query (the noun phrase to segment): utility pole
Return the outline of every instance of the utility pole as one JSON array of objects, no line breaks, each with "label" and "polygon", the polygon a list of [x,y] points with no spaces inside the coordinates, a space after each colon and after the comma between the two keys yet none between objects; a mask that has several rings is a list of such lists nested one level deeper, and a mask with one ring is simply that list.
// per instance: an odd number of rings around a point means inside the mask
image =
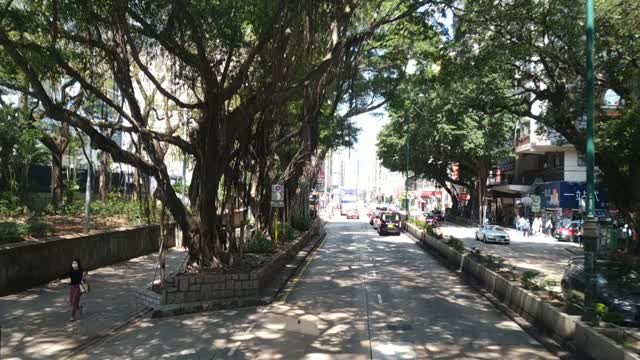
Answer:
[{"label": "utility pole", "polygon": [[410,123],[409,115],[408,110],[405,116],[406,128],[406,139],[405,144],[406,146],[405,151],[406,165],[405,188],[405,208],[408,215],[410,211],[409,204],[408,192],[409,180],[409,168],[410,158],[409,151]]},{"label": "utility pole", "polygon": [[594,94],[595,90],[594,73],[594,44],[595,38],[594,11],[594,0],[586,0],[586,76],[585,99],[585,107],[587,126],[586,139],[586,148],[587,182],[586,186],[587,192],[586,212],[587,218],[583,225],[584,250],[585,288],[585,294],[584,305],[585,311],[583,317],[583,321],[592,321],[595,317],[595,312],[593,304],[595,296],[595,286],[594,282],[596,267],[596,260],[598,229],[598,225],[595,213],[594,154],[595,150],[594,141]]}]

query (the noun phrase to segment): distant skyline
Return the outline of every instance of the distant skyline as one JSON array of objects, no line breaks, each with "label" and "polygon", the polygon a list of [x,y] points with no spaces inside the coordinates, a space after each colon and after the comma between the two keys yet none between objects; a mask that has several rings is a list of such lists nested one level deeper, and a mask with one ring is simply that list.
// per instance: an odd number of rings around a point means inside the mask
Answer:
[{"label": "distant skyline", "polygon": [[[389,121],[388,112],[383,108],[375,112],[362,114],[352,119],[354,125],[360,129],[357,141],[351,149],[345,148],[337,149],[334,153],[333,162],[333,166],[334,177],[332,181],[334,186],[340,186],[340,169],[341,163],[344,163],[344,187],[351,188],[357,187],[361,190],[368,190],[372,188],[374,184],[374,172],[377,167],[377,136],[382,129]],[[378,185],[384,185],[384,192],[393,192],[395,188],[404,184],[403,174],[395,172],[390,174],[387,170],[388,175],[382,174],[387,183]]]}]

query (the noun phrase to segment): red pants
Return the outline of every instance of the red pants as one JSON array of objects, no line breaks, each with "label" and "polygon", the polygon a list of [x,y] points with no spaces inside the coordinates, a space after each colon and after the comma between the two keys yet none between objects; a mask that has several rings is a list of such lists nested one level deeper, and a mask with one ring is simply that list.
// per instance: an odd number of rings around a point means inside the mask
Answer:
[{"label": "red pants", "polygon": [[77,309],[78,311],[81,294],[80,285],[70,285],[69,299],[72,309],[72,314],[71,312],[72,318],[74,318],[75,320]]}]

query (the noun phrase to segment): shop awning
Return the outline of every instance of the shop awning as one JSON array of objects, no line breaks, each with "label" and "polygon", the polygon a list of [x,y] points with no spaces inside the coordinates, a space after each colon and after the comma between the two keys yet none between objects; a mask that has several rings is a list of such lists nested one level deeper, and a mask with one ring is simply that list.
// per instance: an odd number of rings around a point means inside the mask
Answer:
[{"label": "shop awning", "polygon": [[494,191],[506,193],[511,194],[522,194],[526,193],[530,190],[531,186],[527,185],[516,185],[511,184],[507,185],[502,185],[494,186],[489,189],[490,191]]}]

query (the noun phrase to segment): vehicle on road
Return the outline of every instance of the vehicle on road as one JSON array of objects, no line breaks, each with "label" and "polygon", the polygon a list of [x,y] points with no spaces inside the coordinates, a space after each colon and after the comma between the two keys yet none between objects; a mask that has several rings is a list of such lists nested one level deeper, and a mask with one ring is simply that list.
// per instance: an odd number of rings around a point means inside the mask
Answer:
[{"label": "vehicle on road", "polygon": [[391,234],[400,235],[401,230],[400,225],[400,220],[401,218],[399,212],[382,212],[379,217],[377,230],[378,230],[379,235],[384,235]]},{"label": "vehicle on road", "polygon": [[[636,327],[640,326],[640,272],[623,263],[613,261],[599,260],[597,264],[597,270],[595,280],[595,302],[604,304],[607,308],[610,319],[620,325]],[[561,287],[563,295],[567,301],[582,305],[584,301],[584,256],[570,258],[561,281]]]},{"label": "vehicle on road", "polygon": [[510,239],[509,235],[504,228],[496,225],[483,225],[476,231],[475,235],[475,239],[483,242],[484,243],[493,243],[510,244]]},{"label": "vehicle on road", "polygon": [[359,211],[356,209],[351,209],[347,211],[346,218],[349,219],[359,219]]},{"label": "vehicle on road", "polygon": [[582,221],[573,221],[568,224],[555,230],[552,236],[559,241],[563,241],[578,242],[578,237],[579,231],[582,224]]},{"label": "vehicle on road", "polygon": [[381,220],[381,216],[383,212],[379,211],[377,211],[374,215],[372,221],[372,225],[375,230],[378,230]]},{"label": "vehicle on road", "polygon": [[374,226],[375,229],[376,227],[376,218],[378,218],[380,213],[384,211],[387,211],[387,207],[383,206],[376,206],[375,209],[372,210],[369,215],[369,220],[370,225]]},{"label": "vehicle on road", "polygon": [[357,190],[353,188],[341,188],[339,192],[339,199],[340,215],[346,215],[348,211],[353,209],[357,209]]}]

